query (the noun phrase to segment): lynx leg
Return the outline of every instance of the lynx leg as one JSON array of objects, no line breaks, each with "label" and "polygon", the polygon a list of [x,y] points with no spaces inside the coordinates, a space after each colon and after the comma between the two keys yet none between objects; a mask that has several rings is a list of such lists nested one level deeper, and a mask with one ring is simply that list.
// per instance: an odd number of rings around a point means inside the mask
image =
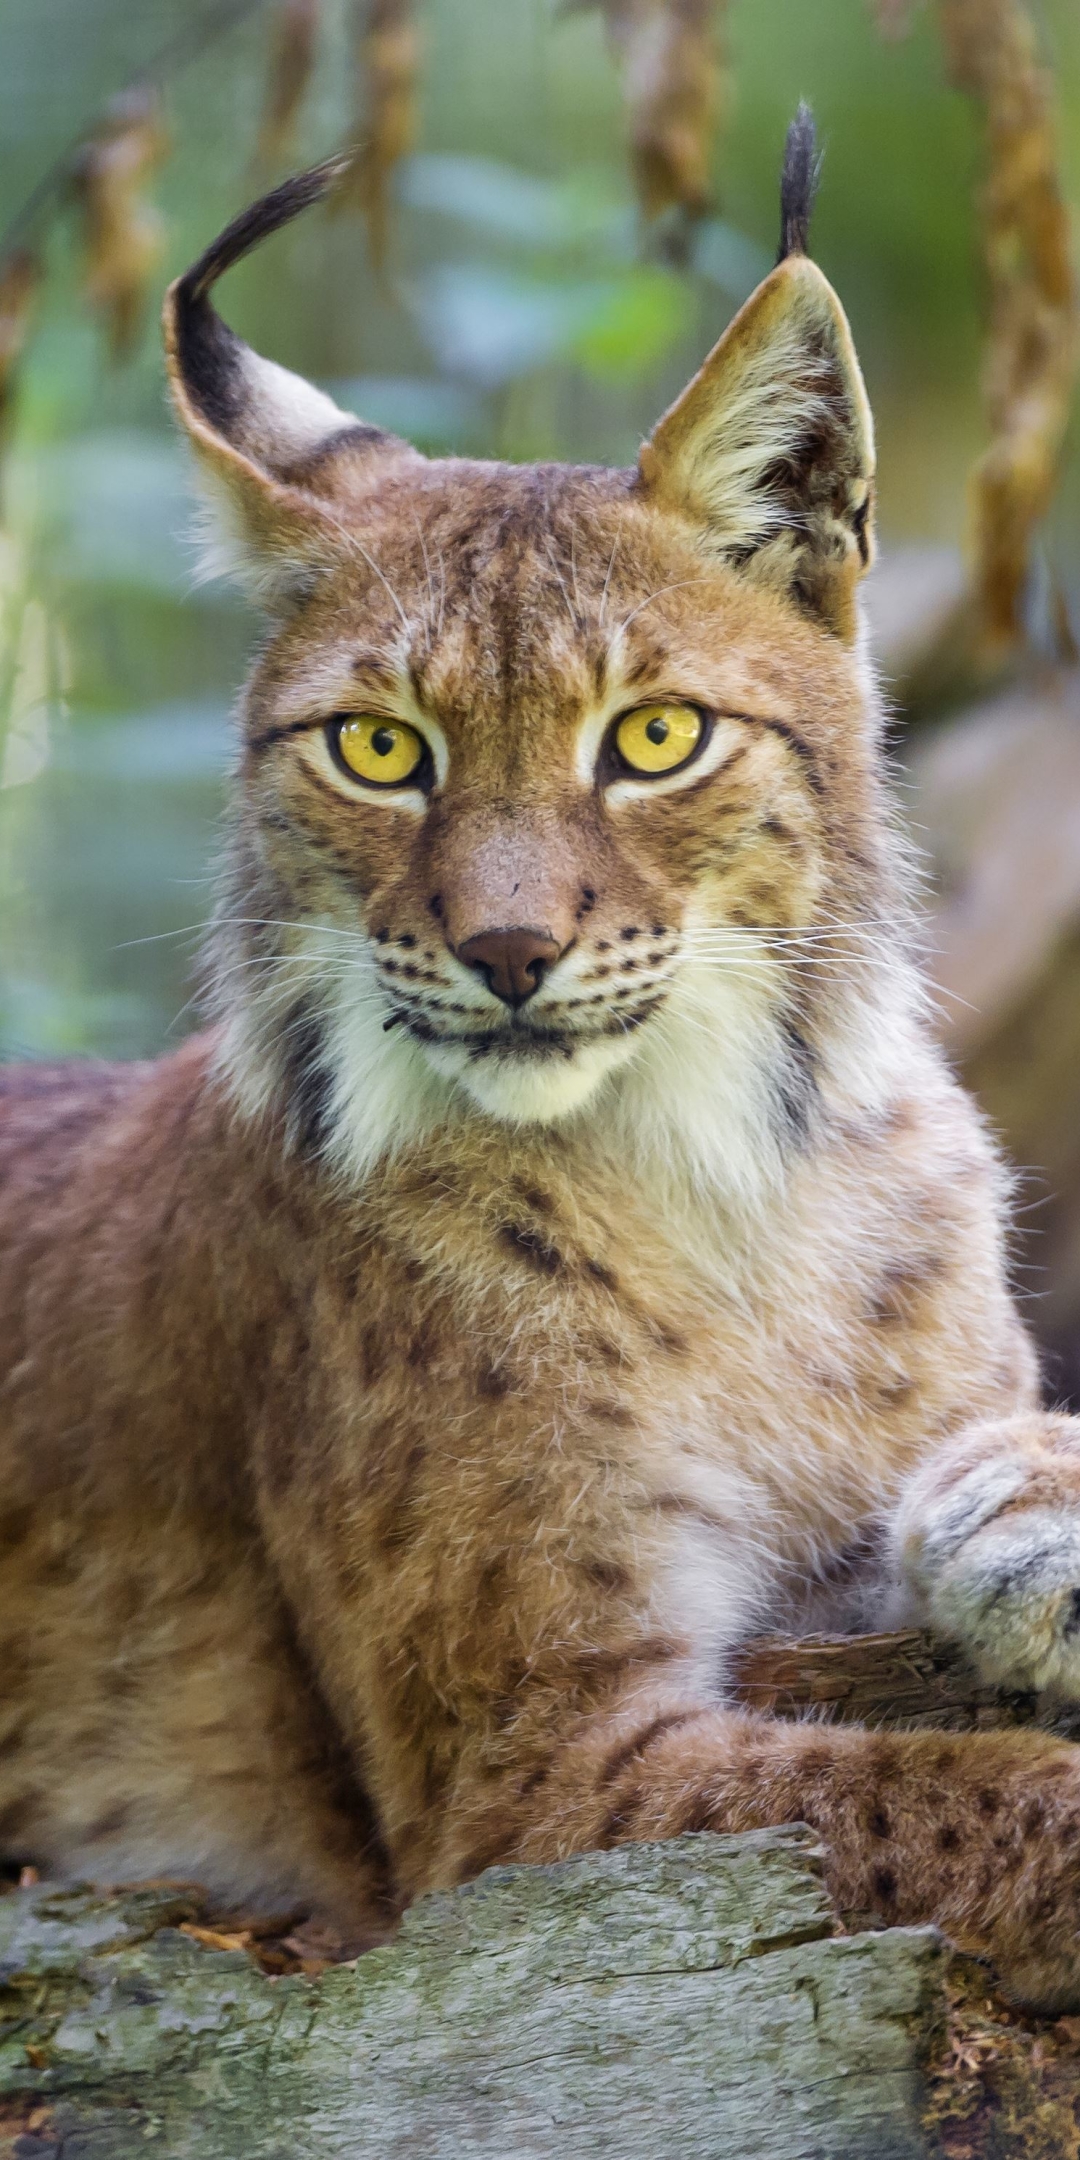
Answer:
[{"label": "lynx leg", "polygon": [[895,1568],[902,1588],[892,1618],[916,1621],[964,1645],[985,1677],[1004,1684],[1050,1691],[1067,1699],[1080,1699],[1080,1420],[1066,1416],[1031,1413],[971,1427],[929,1462],[905,1493],[894,1527]]},{"label": "lynx leg", "polygon": [[1080,1749],[1042,1735],[1017,1732],[961,1735],[872,1733],[863,1729],[790,1724],[670,1699],[591,1721],[517,1787],[515,1829],[505,1838],[511,1806],[505,1793],[461,1813],[446,1855],[446,1879],[467,1877],[496,1857],[545,1863],[574,1851],[705,1830],[732,1832],[804,1820],[818,1830],[827,1849],[827,1879],[841,1909],[874,1910],[890,1924],[936,1923],[960,1946],[991,1957],[1013,1998],[1048,2010],[1080,2005]]},{"label": "lynx leg", "polygon": [[0,1524],[19,1540],[3,1545],[0,1626],[0,1859],[34,1862],[62,1878],[112,1883],[167,1876],[201,1884],[216,1902],[265,1913],[296,1909],[328,1919],[348,1941],[363,1942],[389,1925],[383,1870],[371,1819],[272,1585],[250,1547],[179,1517],[99,1517],[94,1523],[29,1512]]}]

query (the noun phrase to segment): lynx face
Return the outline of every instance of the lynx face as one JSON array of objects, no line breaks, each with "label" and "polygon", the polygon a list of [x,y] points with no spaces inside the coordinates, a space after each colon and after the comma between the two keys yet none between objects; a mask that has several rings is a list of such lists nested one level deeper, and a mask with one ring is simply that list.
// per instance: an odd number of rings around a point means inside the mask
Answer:
[{"label": "lynx face", "polygon": [[761,1155],[807,1114],[823,984],[834,1016],[867,919],[881,908],[881,880],[864,671],[855,646],[854,586],[867,560],[873,436],[840,304],[805,256],[787,258],[749,303],[628,473],[431,460],[340,413],[318,392],[239,345],[204,298],[218,271],[318,192],[318,173],[257,205],[172,292],[167,313],[174,396],[231,518],[234,563],[265,592],[277,625],[250,682],[231,864],[217,941],[227,1068],[249,1108],[282,1097],[298,1135],[361,1169],[401,1132],[475,1109],[504,1120],[560,1121],[595,1097],[614,1119],[663,1117],[677,1097],[685,1124],[724,1122]]}]

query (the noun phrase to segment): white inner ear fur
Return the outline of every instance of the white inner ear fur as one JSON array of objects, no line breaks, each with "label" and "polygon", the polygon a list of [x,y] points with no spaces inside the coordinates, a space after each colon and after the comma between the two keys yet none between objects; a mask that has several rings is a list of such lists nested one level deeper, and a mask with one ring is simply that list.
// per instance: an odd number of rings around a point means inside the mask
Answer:
[{"label": "white inner ear fur", "polygon": [[357,424],[355,416],[340,409],[330,397],[298,375],[244,347],[240,364],[248,400],[236,433],[237,443],[255,457],[271,459],[276,466],[311,455],[324,441]]},{"label": "white inner ear fur", "polygon": [[702,519],[719,550],[758,549],[781,528],[800,525],[798,513],[769,477],[826,421],[832,442],[842,446],[839,467],[849,484],[849,510],[856,511],[865,503],[875,459],[872,417],[846,317],[828,282],[814,264],[803,258],[783,263],[751,298],[680,399],[662,419],[641,454],[645,480]]}]

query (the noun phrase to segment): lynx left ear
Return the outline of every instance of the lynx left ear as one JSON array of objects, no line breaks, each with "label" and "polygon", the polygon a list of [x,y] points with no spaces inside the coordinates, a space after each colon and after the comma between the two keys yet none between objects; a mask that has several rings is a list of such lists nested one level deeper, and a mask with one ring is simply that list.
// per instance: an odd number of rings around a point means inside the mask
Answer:
[{"label": "lynx left ear", "polygon": [[331,549],[336,511],[402,461],[419,461],[419,454],[397,438],[362,423],[305,380],[252,351],[219,318],[207,295],[218,278],[257,244],[327,194],[344,168],[342,160],[331,160],[287,182],[243,212],[167,292],[164,308],[164,333],[171,398],[209,480],[214,508],[223,514],[220,539],[211,553],[212,567],[230,570],[269,602],[303,587]]},{"label": "lynx left ear", "polygon": [[657,499],[688,514],[703,526],[706,546],[784,594],[849,642],[856,632],[855,587],[871,561],[875,455],[872,417],[845,313],[824,275],[803,252],[816,173],[812,119],[803,107],[789,134],[783,181],[781,260],[744,306],[678,401],[665,414],[639,456],[642,481]]}]

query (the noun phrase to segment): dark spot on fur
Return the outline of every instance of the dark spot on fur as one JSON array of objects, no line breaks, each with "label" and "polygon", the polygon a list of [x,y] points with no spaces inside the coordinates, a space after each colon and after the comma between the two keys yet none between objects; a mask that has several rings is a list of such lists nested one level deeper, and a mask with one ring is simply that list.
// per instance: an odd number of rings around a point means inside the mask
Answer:
[{"label": "dark spot on fur", "polygon": [[553,1277],[565,1270],[566,1263],[564,1257],[557,1247],[537,1231],[525,1225],[503,1224],[498,1233],[502,1241],[539,1271]]},{"label": "dark spot on fur", "polygon": [[826,1745],[816,1746],[811,1745],[800,1755],[799,1766],[803,1775],[809,1778],[822,1777],[834,1768],[834,1757],[832,1752]]},{"label": "dark spot on fur", "polygon": [[873,1809],[868,1819],[868,1828],[872,1836],[881,1839],[887,1839],[891,1833],[891,1822],[886,1810],[879,1806]]},{"label": "dark spot on fur", "polygon": [[663,1323],[653,1322],[650,1329],[655,1339],[667,1354],[674,1356],[684,1355],[689,1350],[685,1336]]},{"label": "dark spot on fur", "polygon": [[624,1592],[630,1587],[631,1578],[627,1570],[617,1563],[597,1558],[580,1563],[582,1572],[588,1580],[607,1592],[614,1593]]},{"label": "dark spot on fur", "polygon": [[600,1850],[609,1849],[632,1829],[633,1821],[643,1802],[645,1796],[641,1787],[631,1787],[607,1816],[598,1835],[597,1844]]},{"label": "dark spot on fur", "polygon": [[7,1508],[0,1515],[0,1550],[14,1550],[23,1543],[31,1531],[34,1520],[34,1511],[29,1505]]},{"label": "dark spot on fur", "polygon": [[626,1405],[614,1399],[602,1398],[589,1401],[586,1406],[586,1414],[607,1423],[622,1427],[632,1426],[635,1422],[633,1414]]},{"label": "dark spot on fur", "polygon": [[555,1212],[555,1204],[550,1195],[534,1185],[524,1185],[518,1188],[522,1199],[537,1213],[550,1218]]},{"label": "dark spot on fur", "polygon": [[893,1870],[883,1867],[873,1869],[872,1882],[875,1895],[885,1907],[895,1905],[897,1890],[897,1879]]},{"label": "dark spot on fur", "polygon": [[589,1338],[589,1347],[599,1362],[611,1368],[627,1372],[633,1370],[632,1362],[624,1358],[621,1346],[610,1337],[598,1331]]},{"label": "dark spot on fur", "polygon": [[639,928],[630,926],[623,928],[620,933],[622,941],[631,941],[637,938],[640,934]]},{"label": "dark spot on fur", "polygon": [[939,1848],[942,1852],[952,1852],[958,1849],[961,1841],[959,1829],[954,1825],[947,1824],[939,1831],[937,1843]]},{"label": "dark spot on fur", "polygon": [[30,1791],[0,1808],[0,1846],[10,1845],[11,1841],[25,1836],[40,1819],[44,1805],[44,1795],[37,1791]]},{"label": "dark spot on fur", "polygon": [[95,1821],[85,1834],[91,1842],[100,1840],[117,1835],[127,1826],[131,1819],[132,1811],[130,1804],[118,1803]]},{"label": "dark spot on fur", "polygon": [[604,1262],[590,1257],[584,1263],[586,1273],[598,1282],[613,1295],[618,1292],[618,1278],[614,1271]]},{"label": "dark spot on fur", "polygon": [[977,1803],[980,1813],[989,1819],[995,1816],[1001,1806],[1001,1797],[999,1792],[992,1788],[985,1788],[977,1795]]},{"label": "dark spot on fur", "polygon": [[491,1366],[480,1371],[477,1378],[477,1392],[483,1398],[495,1401],[503,1400],[509,1392],[511,1383],[509,1377],[504,1369],[496,1366]]}]

